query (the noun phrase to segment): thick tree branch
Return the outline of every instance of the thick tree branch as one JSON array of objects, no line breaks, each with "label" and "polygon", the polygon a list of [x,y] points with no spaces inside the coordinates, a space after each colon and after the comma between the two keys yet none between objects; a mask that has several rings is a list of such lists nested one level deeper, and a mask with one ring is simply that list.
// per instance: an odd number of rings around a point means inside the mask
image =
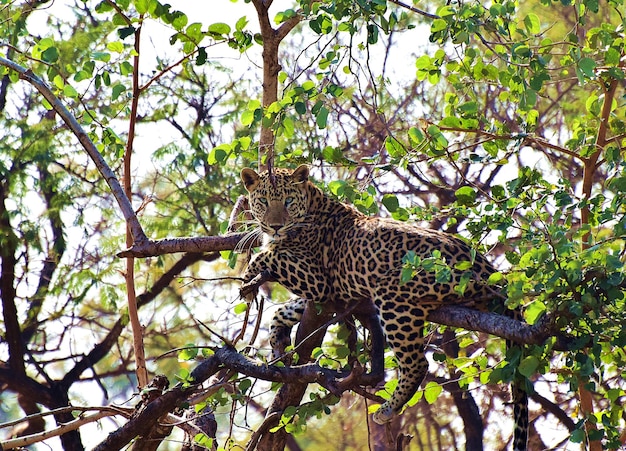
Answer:
[{"label": "thick tree branch", "polygon": [[[140,243],[136,242],[131,248],[117,254],[119,258],[136,257],[148,257],[180,252],[202,253],[203,252],[216,252],[235,249],[240,240],[248,234],[244,233],[237,233],[232,235],[220,236],[196,237],[170,238],[159,240],[146,240]],[[252,247],[258,245],[258,243],[251,243]]]},{"label": "thick tree branch", "polygon": [[[269,9],[272,3],[271,1],[259,0],[251,0],[256,9],[263,41],[263,50],[262,54],[263,62],[263,80],[262,85],[263,89],[262,102],[263,109],[265,109],[278,100],[278,74],[281,69],[278,54],[280,44],[287,34],[301,21],[302,17],[299,13],[288,19],[280,25],[278,29],[273,29],[269,16]],[[261,129],[259,144],[259,157],[265,152],[268,172],[272,173],[274,154],[274,134],[271,125],[267,125],[263,122]]]},{"label": "thick tree branch", "polygon": [[7,195],[5,183],[1,180],[0,185],[0,233],[2,237],[0,248],[0,293],[5,330],[4,339],[8,343],[9,353],[8,361],[12,371],[19,376],[25,376],[24,355],[24,348],[15,300],[16,292],[14,285],[17,261],[16,255],[18,243],[18,239],[11,225],[9,212],[6,205]]},{"label": "thick tree branch", "polygon": [[445,305],[431,312],[427,317],[430,321],[445,325],[483,332],[513,341],[518,344],[531,344],[542,345],[550,336],[557,339],[552,349],[559,350],[569,350],[570,339],[553,328],[550,315],[545,316],[532,326],[506,316],[491,312],[484,312],[463,307],[450,305]]}]

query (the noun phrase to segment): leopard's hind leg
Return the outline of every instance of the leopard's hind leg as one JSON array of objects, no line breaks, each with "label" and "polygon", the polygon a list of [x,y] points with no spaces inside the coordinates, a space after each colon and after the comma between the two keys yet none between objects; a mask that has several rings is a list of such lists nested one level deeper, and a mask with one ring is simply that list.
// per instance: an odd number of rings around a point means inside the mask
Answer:
[{"label": "leopard's hind leg", "polygon": [[374,413],[373,418],[376,423],[381,424],[389,422],[415,394],[426,375],[428,370],[428,363],[425,357],[425,340],[423,335],[425,319],[431,308],[408,302],[405,298],[388,294],[375,299],[375,303],[378,309],[381,323],[385,333],[387,342],[393,351],[397,360],[399,376],[398,384],[390,399],[381,405],[378,411]]}]

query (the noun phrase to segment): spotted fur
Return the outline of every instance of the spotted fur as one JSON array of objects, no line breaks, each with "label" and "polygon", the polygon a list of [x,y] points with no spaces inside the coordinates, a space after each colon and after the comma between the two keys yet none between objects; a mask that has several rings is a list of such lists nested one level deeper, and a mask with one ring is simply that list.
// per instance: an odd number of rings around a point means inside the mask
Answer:
[{"label": "spotted fur", "polygon": [[[271,334],[272,346],[282,347],[290,338],[283,333],[300,319],[305,299],[321,303],[330,298],[347,301],[373,300],[388,343],[392,349],[398,362],[399,382],[392,396],[374,415],[374,420],[381,424],[388,422],[401,410],[418,389],[426,374],[428,366],[424,353],[424,324],[429,312],[444,304],[464,305],[487,310],[485,300],[492,297],[492,290],[484,281],[496,270],[483,256],[472,252],[466,243],[451,235],[395,220],[366,216],[353,208],[330,198],[309,181],[308,166],[301,166],[294,171],[276,168],[273,181],[266,172],[259,174],[247,167],[240,175],[249,194],[249,202],[252,214],[265,236],[265,248],[252,258],[243,276],[247,282],[263,271],[268,271],[274,279],[301,299],[278,311]],[[438,250],[451,269],[450,282],[438,282],[433,272],[421,270],[409,282],[401,283],[403,257],[411,250],[423,259],[431,257],[434,250]],[[471,274],[471,279],[462,297],[454,288],[468,270]],[[459,262],[471,262],[471,268],[462,271],[454,269]],[[516,443],[525,443],[527,424],[521,423],[522,430],[515,433],[524,435]]]}]

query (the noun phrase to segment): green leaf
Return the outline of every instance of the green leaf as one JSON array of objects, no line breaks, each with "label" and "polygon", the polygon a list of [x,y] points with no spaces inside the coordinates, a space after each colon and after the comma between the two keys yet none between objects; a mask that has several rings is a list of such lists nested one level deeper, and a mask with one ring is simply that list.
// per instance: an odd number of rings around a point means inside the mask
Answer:
[{"label": "green leaf", "polygon": [[525,27],[527,31],[531,34],[539,34],[541,30],[540,29],[540,22],[539,18],[536,14],[532,13],[530,13],[525,17],[524,22]]},{"label": "green leaf", "polygon": [[233,150],[231,145],[224,143],[213,148],[208,156],[208,162],[210,165],[219,164],[223,164],[228,158],[230,153]]},{"label": "green leaf", "polygon": [[431,65],[431,60],[430,56],[426,55],[421,55],[416,61],[415,65],[417,69],[425,69],[430,67]]},{"label": "green leaf", "polygon": [[231,30],[231,28],[228,24],[224,23],[215,23],[210,25],[208,29],[209,33],[217,35],[226,35],[230,34]]},{"label": "green leaf", "polygon": [[530,80],[529,85],[532,89],[536,91],[540,91],[545,81],[549,81],[551,78],[547,71],[540,71],[542,72],[537,72]]},{"label": "green leaf", "polygon": [[318,127],[318,128],[323,129],[325,128],[327,124],[327,120],[329,112],[328,108],[322,106],[319,110],[316,116],[316,123]]},{"label": "green leaf", "polygon": [[78,98],[79,96],[77,91],[71,85],[67,84],[63,87],[63,92],[65,96],[73,98]]},{"label": "green leaf", "polygon": [[454,267],[455,269],[461,271],[465,271],[471,269],[473,265],[471,261],[460,261],[456,263],[455,262]]},{"label": "green leaf", "polygon": [[424,141],[424,135],[421,130],[416,127],[411,127],[408,132],[409,139],[412,145],[416,146],[420,144]]},{"label": "green leaf", "polygon": [[49,48],[54,46],[54,40],[51,38],[42,38],[37,44],[38,47],[43,51]]},{"label": "green leaf", "polygon": [[42,56],[41,55],[42,60],[48,63],[54,63],[58,60],[59,56],[59,52],[57,48],[53,46],[54,47],[50,47],[43,51]]},{"label": "green leaf", "polygon": [[385,207],[388,211],[392,213],[396,211],[399,207],[399,202],[397,196],[392,194],[385,194],[382,199],[382,202]]},{"label": "green leaf", "polygon": [[335,181],[331,181],[328,185],[329,190],[336,196],[339,197],[343,196],[347,184],[348,183],[342,180],[333,180]]},{"label": "green leaf", "polygon": [[245,312],[248,308],[248,304],[247,302],[243,302],[236,305],[233,310],[235,314],[241,314]]},{"label": "green leaf", "polygon": [[242,149],[244,150],[248,150],[250,146],[252,140],[251,137],[247,136],[243,136],[239,138],[239,142]]},{"label": "green leaf", "polygon": [[503,274],[499,272],[495,272],[490,275],[487,281],[488,284],[493,285],[499,284],[505,280],[505,278]]},{"label": "green leaf", "polygon": [[367,40],[369,44],[376,44],[378,40],[378,27],[374,24],[368,24],[367,28],[368,36]]},{"label": "green leaf", "polygon": [[116,53],[121,53],[124,51],[124,47],[123,43],[119,41],[114,41],[116,42],[109,42],[106,47],[109,51]]},{"label": "green leaf", "polygon": [[303,102],[296,102],[294,105],[294,107],[297,113],[301,115],[305,114],[306,112],[306,104]]},{"label": "green leaf", "polygon": [[445,30],[448,28],[448,24],[445,20],[441,19],[435,19],[432,24],[430,29],[431,33],[432,34]]},{"label": "green leaf", "polygon": [[530,325],[534,324],[539,317],[547,311],[546,305],[540,301],[536,300],[525,306],[524,311],[525,316],[526,320]]},{"label": "green leaf", "polygon": [[471,205],[475,203],[477,195],[473,187],[465,186],[460,188],[455,191],[455,195],[457,202],[461,205]]},{"label": "green leaf", "polygon": [[385,148],[389,154],[393,158],[401,158],[406,155],[406,150],[404,146],[396,139],[391,136],[388,136],[385,141]]},{"label": "green leaf", "polygon": [[109,53],[105,52],[94,52],[91,57],[95,60],[107,63],[108,62],[110,61],[111,56]]},{"label": "green leaf", "polygon": [[520,101],[519,105],[520,109],[526,111],[533,108],[536,104],[537,100],[537,95],[535,90],[529,88],[524,91],[520,97]]},{"label": "green leaf", "polygon": [[188,21],[188,17],[184,14],[180,12],[178,12],[174,17],[171,23],[174,28],[178,31],[182,31],[183,28],[187,25]]},{"label": "green leaf", "polygon": [[188,361],[193,360],[197,357],[198,353],[198,348],[193,344],[187,344],[185,348],[178,352],[178,360],[181,361]]},{"label": "green leaf", "polygon": [[570,440],[574,443],[581,443],[585,440],[586,436],[585,432],[582,428],[578,428],[571,433]]},{"label": "green leaf", "polygon": [[437,149],[446,149],[448,145],[448,141],[444,135],[441,131],[437,126],[433,124],[428,127],[427,131],[433,143]]},{"label": "green leaf", "polygon": [[127,61],[123,61],[120,65],[120,73],[123,75],[130,75],[133,71],[133,65]]},{"label": "green leaf", "polygon": [[197,22],[191,24],[186,28],[185,33],[189,39],[190,39],[195,42],[198,43],[202,40],[203,36],[202,29],[201,31],[202,24]]},{"label": "green leaf", "polygon": [[520,364],[519,363],[518,369],[519,373],[526,377],[532,376],[539,365],[539,361],[537,357],[532,355],[524,358]]},{"label": "green leaf", "polygon": [[123,84],[119,83],[112,87],[112,91],[111,100],[114,101],[125,91],[126,91],[126,87]]},{"label": "green leaf", "polygon": [[579,59],[581,60],[577,63],[579,68],[586,77],[592,78],[595,76],[595,72],[596,64],[594,60],[590,58],[586,57]]},{"label": "green leaf", "polygon": [[136,30],[133,26],[126,26],[128,27],[123,27],[118,29],[117,32],[120,39],[124,40],[125,38],[130,36],[134,34]]},{"label": "green leaf", "polygon": [[150,4],[156,0],[136,0],[134,1],[135,7],[136,9],[139,14],[146,14],[149,10],[152,5]]},{"label": "green leaf", "polygon": [[477,102],[473,101],[471,101],[463,104],[459,105],[458,110],[464,113],[469,114],[476,114],[477,112]]},{"label": "green leaf", "polygon": [[243,393],[245,393],[252,385],[252,381],[248,378],[244,378],[246,379],[242,379],[239,383],[239,390]]},{"label": "green leaf", "polygon": [[251,125],[254,121],[255,113],[253,110],[246,110],[242,113],[241,120],[242,124],[247,126]]},{"label": "green leaf", "polygon": [[236,23],[236,25],[235,27],[237,31],[243,31],[245,27],[248,23],[247,17],[246,16],[242,16]]},{"label": "green leaf", "polygon": [[433,404],[435,402],[442,391],[442,386],[437,383],[433,381],[429,381],[426,385],[424,389],[424,398],[429,404]]},{"label": "green leaf", "polygon": [[282,120],[282,124],[284,132],[285,137],[290,138],[294,136],[295,129],[295,125],[293,121],[290,117],[286,117]]},{"label": "green leaf", "polygon": [[58,74],[53,78],[53,85],[59,89],[63,89],[65,85],[65,82],[62,76]]}]

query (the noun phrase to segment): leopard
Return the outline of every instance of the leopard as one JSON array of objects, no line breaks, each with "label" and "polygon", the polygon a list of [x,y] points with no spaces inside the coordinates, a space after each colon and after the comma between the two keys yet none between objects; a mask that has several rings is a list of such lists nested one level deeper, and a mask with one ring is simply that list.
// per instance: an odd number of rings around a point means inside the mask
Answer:
[{"label": "leopard", "polygon": [[[372,415],[377,424],[386,424],[399,414],[417,391],[427,375],[428,365],[424,332],[429,313],[443,305],[454,305],[488,311],[493,309],[494,289],[487,281],[496,270],[491,262],[456,235],[391,218],[367,215],[327,194],[311,180],[309,165],[301,165],[294,170],[281,168],[259,173],[251,168],[244,168],[239,175],[248,194],[250,214],[263,237],[263,248],[251,257],[242,275],[243,287],[261,274],[265,274],[297,297],[276,312],[270,328],[270,344],[275,347],[284,340],[284,330],[300,321],[307,302],[323,303],[329,299],[340,299],[347,304],[351,302],[373,302],[380,325],[397,362],[398,370],[398,383],[390,398]],[[526,450],[528,422],[527,398],[523,394],[514,400],[515,427],[513,448],[517,451]],[[449,270],[448,278],[437,277],[435,272],[421,267],[413,271],[408,280],[403,274],[409,252],[423,261],[436,255],[445,262]],[[250,300],[255,296],[254,292],[245,295]],[[463,280],[465,290],[457,289]]]}]

